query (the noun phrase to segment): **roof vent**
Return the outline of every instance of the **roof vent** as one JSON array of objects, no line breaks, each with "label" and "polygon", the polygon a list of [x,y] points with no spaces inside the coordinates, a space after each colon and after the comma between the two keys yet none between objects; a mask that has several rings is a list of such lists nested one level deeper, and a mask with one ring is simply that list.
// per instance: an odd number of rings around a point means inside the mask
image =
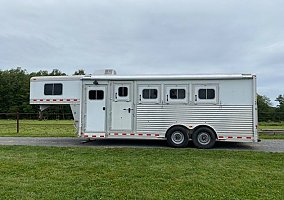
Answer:
[{"label": "roof vent", "polygon": [[113,69],[105,69],[101,70],[97,70],[92,74],[97,75],[116,75],[117,74],[115,70]]}]

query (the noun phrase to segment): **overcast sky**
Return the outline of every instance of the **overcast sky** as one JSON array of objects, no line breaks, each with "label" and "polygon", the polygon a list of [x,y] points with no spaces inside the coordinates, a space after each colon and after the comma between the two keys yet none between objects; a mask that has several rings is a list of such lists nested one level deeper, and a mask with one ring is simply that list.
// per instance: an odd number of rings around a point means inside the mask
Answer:
[{"label": "overcast sky", "polygon": [[251,73],[257,74],[258,80],[258,93],[269,96],[272,101],[280,94],[284,94],[284,0],[278,0],[128,0],[0,0],[0,69],[3,70],[17,67],[21,67],[29,72],[44,70],[52,71],[55,67],[68,74],[74,73],[77,69],[84,69],[88,73],[93,73],[96,69],[113,68],[121,75],[126,74],[170,74]]}]

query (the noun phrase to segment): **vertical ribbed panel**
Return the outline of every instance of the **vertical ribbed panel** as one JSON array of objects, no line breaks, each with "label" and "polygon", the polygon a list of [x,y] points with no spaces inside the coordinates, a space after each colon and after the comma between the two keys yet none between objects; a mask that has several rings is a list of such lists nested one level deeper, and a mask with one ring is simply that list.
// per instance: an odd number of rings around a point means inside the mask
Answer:
[{"label": "vertical ribbed panel", "polygon": [[154,104],[150,105],[138,104],[136,112],[137,114],[137,131],[158,132],[164,133],[171,125],[176,124],[196,125],[199,124],[207,124],[213,127],[218,134],[253,134],[253,117],[252,106],[236,106],[196,105],[185,105],[181,104],[177,105],[156,105]]}]

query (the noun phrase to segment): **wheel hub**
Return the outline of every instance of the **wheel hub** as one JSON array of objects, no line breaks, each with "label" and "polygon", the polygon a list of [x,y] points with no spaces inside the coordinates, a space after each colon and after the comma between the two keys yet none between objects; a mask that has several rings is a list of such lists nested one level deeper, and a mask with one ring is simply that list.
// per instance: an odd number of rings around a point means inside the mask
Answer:
[{"label": "wheel hub", "polygon": [[202,133],[200,133],[197,138],[199,143],[204,144],[202,145],[206,145],[210,143],[211,139],[211,137],[208,133],[204,132]]},{"label": "wheel hub", "polygon": [[171,136],[172,141],[176,144],[180,144],[184,142],[184,135],[180,132],[174,132]]}]

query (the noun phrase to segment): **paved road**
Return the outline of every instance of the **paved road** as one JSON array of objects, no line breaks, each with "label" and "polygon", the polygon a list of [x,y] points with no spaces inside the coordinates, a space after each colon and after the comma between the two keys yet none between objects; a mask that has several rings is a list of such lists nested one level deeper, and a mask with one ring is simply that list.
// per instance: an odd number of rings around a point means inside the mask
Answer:
[{"label": "paved road", "polygon": [[[15,145],[38,146],[48,146],[71,147],[86,147],[84,146],[92,147],[115,148],[122,148],[126,147],[131,148],[168,148],[166,141],[146,140],[99,140],[95,141],[87,142],[80,138],[71,138],[64,137],[66,138],[29,137],[0,137],[0,145]],[[221,142],[217,143],[214,149],[239,150],[261,151],[270,152],[284,152],[284,140],[263,140],[258,143],[235,143]],[[194,148],[193,144],[189,142],[189,148]]]}]

